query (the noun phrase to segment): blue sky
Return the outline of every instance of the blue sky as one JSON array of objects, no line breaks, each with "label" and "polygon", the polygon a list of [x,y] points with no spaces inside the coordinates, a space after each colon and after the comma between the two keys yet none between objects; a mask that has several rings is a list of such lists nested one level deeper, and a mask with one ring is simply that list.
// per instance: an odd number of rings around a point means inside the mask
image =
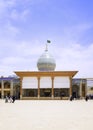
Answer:
[{"label": "blue sky", "polygon": [[44,51],[45,50],[45,46],[47,39],[51,39],[51,45],[50,43],[48,47],[50,54],[52,54],[56,60],[56,69],[57,71],[61,70],[62,71],[77,70],[79,71],[77,75],[74,77],[84,78],[88,78],[93,77],[93,21],[93,0],[0,0],[0,75],[6,76],[13,75],[15,70],[16,71],[22,70],[25,71],[37,71],[37,61],[38,59]]}]

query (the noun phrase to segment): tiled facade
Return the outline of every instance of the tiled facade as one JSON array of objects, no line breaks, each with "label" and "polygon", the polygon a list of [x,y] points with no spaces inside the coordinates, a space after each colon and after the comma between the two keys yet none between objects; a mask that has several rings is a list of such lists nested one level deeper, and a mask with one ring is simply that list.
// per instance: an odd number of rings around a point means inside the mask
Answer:
[{"label": "tiled facade", "polygon": [[1,77],[0,80],[0,98],[2,98],[2,99],[6,97],[4,96],[11,96],[15,95],[17,99],[18,97],[19,99],[20,91],[20,80],[18,78],[12,77]]}]

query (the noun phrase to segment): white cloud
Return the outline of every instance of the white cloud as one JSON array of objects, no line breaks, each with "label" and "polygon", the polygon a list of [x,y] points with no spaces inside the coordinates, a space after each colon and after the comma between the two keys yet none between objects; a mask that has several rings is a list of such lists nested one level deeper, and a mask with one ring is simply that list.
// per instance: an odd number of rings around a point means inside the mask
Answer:
[{"label": "white cloud", "polygon": [[[29,21],[29,18],[35,9],[34,10],[30,9],[35,6],[37,4],[41,5],[46,2],[50,2],[48,0],[44,1],[45,0],[0,0],[0,71],[1,75],[9,75],[14,72],[12,71],[21,70],[37,70],[36,64],[38,59],[44,51],[45,47],[44,40],[48,38],[46,37],[50,37],[50,38],[55,40],[55,43],[49,45],[49,52],[53,55],[56,60],[56,64],[57,64],[56,70],[77,70],[80,72],[76,75],[79,77],[93,77],[93,69],[92,71],[93,63],[93,43],[88,43],[88,45],[85,45],[81,44],[80,37],[82,40],[82,37],[86,31],[90,29],[93,27],[91,23],[86,22],[88,21],[79,23],[72,24],[72,26],[65,26],[65,23],[63,27],[62,27],[63,31],[59,32],[58,31],[55,33],[50,31],[49,34],[43,29],[44,27],[43,28],[40,22],[38,25],[38,20],[35,24],[32,21],[32,25]],[[40,24],[41,30],[39,30],[35,27],[36,23],[38,26]],[[62,24],[58,25],[58,23],[56,27],[61,28],[59,27],[63,25]],[[28,25],[28,30],[24,30]],[[54,26],[50,27],[49,25],[49,28],[55,28]],[[46,21],[51,23],[53,21]],[[32,26],[33,26],[32,30],[30,30]],[[41,16],[43,15],[39,14],[37,14]],[[41,34],[41,39],[38,35],[40,36]],[[43,30],[43,32],[39,32],[42,31]],[[48,8],[48,3],[47,6]],[[52,6],[51,9],[52,11]],[[27,24],[26,22],[27,19]]]},{"label": "white cloud", "polygon": [[77,70],[80,72],[76,75],[79,77],[91,77],[93,74],[92,70],[93,62],[92,58],[93,56],[93,44],[90,44],[88,47],[80,45],[81,44],[71,44],[71,46],[70,44],[68,48],[68,46],[64,46],[64,48],[60,47],[62,48],[58,48],[55,50],[57,50],[55,55],[56,57],[57,64],[57,68],[55,69],[60,70]]},{"label": "white cloud", "polygon": [[7,35],[8,33],[11,37],[11,35],[15,35],[19,33],[19,29],[15,26],[14,26],[9,22],[8,22],[5,27],[5,31]]},{"label": "white cloud", "polygon": [[16,0],[0,0],[0,18],[6,16],[8,14],[9,10],[8,9],[16,6]]},{"label": "white cloud", "polygon": [[89,23],[85,22],[87,23],[73,24],[72,26],[68,26],[64,28],[64,37],[65,35],[69,42],[69,40],[75,41],[73,40],[77,41],[76,40],[78,41],[80,37],[81,38],[84,34],[84,33],[88,31],[89,29],[93,28],[93,24]]},{"label": "white cloud", "polygon": [[[68,46],[57,46],[53,47],[53,45],[50,45],[49,48],[49,52],[55,57],[56,61],[56,70],[63,71],[72,70],[77,70],[79,71],[76,77],[92,77],[93,73],[92,70],[93,62],[92,58],[93,54],[93,44],[91,44],[87,47],[85,47],[79,44],[71,44]],[[27,42],[23,41],[20,43],[16,44],[14,48],[13,49],[13,44],[12,46],[10,42],[10,47],[9,45],[11,51],[8,55],[1,57],[1,62],[0,69],[1,71],[0,71],[2,75],[6,74],[9,75],[15,71],[18,70],[28,70],[33,71],[37,70],[37,61],[38,59],[44,51],[45,48],[44,47],[46,46],[42,45],[39,41],[37,42],[31,41]],[[3,70],[5,71],[3,73],[2,69]],[[36,44],[33,44],[34,43]]]},{"label": "white cloud", "polygon": [[41,54],[41,49],[42,49],[41,45],[39,46],[38,44],[40,43],[36,41],[37,42],[28,41],[30,42],[22,41],[18,42],[17,40],[17,42],[13,41],[7,41],[7,45],[5,40],[4,45],[3,43],[0,49],[1,55],[0,59],[1,57],[0,71],[1,75],[8,75],[6,76],[13,74],[14,71],[21,70],[31,70],[29,71],[34,70],[32,71],[37,70],[37,61],[39,57]]},{"label": "white cloud", "polygon": [[15,9],[14,8],[11,12],[10,17],[11,19],[19,22],[22,21],[20,22],[25,22],[27,19],[30,13],[31,13],[29,9],[23,9],[23,10],[19,12],[19,10]]}]

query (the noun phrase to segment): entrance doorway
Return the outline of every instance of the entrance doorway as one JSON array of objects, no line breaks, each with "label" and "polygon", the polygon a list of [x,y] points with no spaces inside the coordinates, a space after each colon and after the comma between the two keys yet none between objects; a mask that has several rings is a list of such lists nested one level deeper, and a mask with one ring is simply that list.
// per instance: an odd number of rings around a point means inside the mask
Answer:
[{"label": "entrance doorway", "polygon": [[77,98],[77,92],[73,92],[72,95],[73,98]]},{"label": "entrance doorway", "polygon": [[79,95],[80,87],[76,84],[72,86],[72,94],[73,98],[79,98],[81,96]]},{"label": "entrance doorway", "polygon": [[51,97],[51,92],[52,92],[50,88],[46,88],[48,89],[40,89],[40,97]]}]

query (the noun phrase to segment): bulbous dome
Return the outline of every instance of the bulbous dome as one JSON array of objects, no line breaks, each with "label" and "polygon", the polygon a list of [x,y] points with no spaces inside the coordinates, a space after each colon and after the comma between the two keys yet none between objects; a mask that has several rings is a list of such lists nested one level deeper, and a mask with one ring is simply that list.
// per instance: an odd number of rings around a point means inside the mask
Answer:
[{"label": "bulbous dome", "polygon": [[47,48],[43,54],[42,54],[38,60],[37,65],[39,71],[54,71],[56,66],[56,64],[54,58],[49,54]]}]

